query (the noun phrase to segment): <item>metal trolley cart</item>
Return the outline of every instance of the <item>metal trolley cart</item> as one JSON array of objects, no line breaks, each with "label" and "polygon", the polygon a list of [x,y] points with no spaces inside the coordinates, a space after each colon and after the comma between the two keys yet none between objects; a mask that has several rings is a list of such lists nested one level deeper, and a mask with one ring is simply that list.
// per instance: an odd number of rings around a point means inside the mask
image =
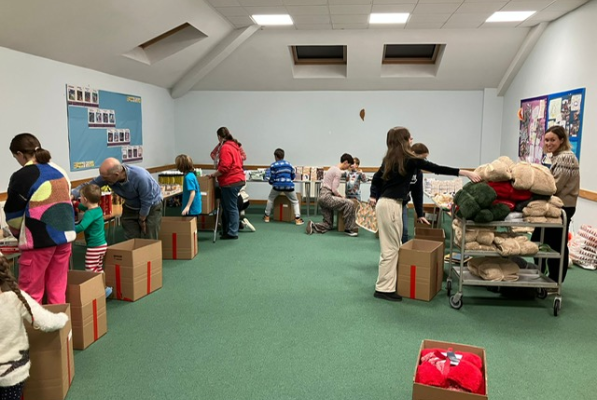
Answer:
[{"label": "metal trolley cart", "polygon": [[[515,222],[499,221],[480,224],[457,217],[453,206],[451,212],[452,217],[460,221],[463,233],[461,243],[455,243],[454,227],[451,227],[450,250],[450,259],[456,254],[460,254],[458,265],[451,265],[446,283],[446,289],[451,308],[460,309],[463,305],[463,286],[525,287],[537,289],[537,297],[544,300],[547,296],[547,289],[557,289],[557,294],[554,300],[553,307],[554,316],[558,315],[561,309],[562,300],[561,293],[561,280],[564,263],[563,257],[566,244],[565,236],[566,214],[562,210],[562,224]],[[542,271],[538,271],[538,276],[520,276],[516,282],[498,281],[490,281],[484,280],[472,274],[465,266],[466,257],[485,256],[500,256],[499,252],[465,250],[465,230],[472,227],[482,228],[493,227],[533,227],[541,230],[540,240],[543,244],[545,228],[562,228],[562,248],[557,251],[540,251],[532,257],[541,259],[560,258],[560,274],[557,282],[544,275]],[[452,294],[452,275],[458,283],[458,289],[456,293]],[[454,248],[455,244],[460,247]]]}]

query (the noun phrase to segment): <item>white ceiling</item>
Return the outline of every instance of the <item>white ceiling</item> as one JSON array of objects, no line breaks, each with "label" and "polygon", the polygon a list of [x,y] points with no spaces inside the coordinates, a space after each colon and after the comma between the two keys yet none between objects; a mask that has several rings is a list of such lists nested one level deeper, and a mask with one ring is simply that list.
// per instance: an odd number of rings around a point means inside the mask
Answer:
[{"label": "white ceiling", "polygon": [[[534,25],[554,20],[583,5],[587,0],[522,0],[504,1],[482,0],[174,0],[149,2],[142,0],[105,0],[101,2],[89,0],[0,0],[0,46],[35,55],[171,89],[179,96],[190,90],[466,90],[498,87]],[[447,45],[436,73],[426,76],[389,72],[380,64],[383,45],[390,43],[434,43]],[[186,22],[205,34],[205,38],[149,66],[124,56],[145,42]],[[347,66],[341,74],[313,73],[304,74],[293,66],[289,45],[339,44],[347,46]],[[256,29],[246,27],[253,24],[249,14],[290,13],[295,23],[292,27]],[[368,26],[368,15],[372,12],[412,12],[407,24],[378,27]],[[496,10],[509,11],[538,10],[536,14],[522,23],[489,24],[484,22]]]}]

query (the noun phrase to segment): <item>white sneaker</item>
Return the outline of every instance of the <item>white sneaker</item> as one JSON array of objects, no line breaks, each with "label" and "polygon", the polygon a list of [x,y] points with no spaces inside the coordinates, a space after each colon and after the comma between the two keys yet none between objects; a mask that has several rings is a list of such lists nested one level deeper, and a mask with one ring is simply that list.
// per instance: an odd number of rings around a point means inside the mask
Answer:
[{"label": "white sneaker", "polygon": [[257,231],[256,230],[254,226],[249,222],[247,218],[243,218],[242,222],[243,222],[246,227],[253,232]]}]

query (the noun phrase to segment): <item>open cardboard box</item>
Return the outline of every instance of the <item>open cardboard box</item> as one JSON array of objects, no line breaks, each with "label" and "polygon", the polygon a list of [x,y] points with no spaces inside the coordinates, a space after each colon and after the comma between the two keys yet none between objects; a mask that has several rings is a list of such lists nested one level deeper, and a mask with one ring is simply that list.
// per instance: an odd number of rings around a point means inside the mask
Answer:
[{"label": "open cardboard box", "polygon": [[[412,400],[488,400],[488,395],[487,365],[485,348],[467,345],[462,344],[425,339],[422,343],[417,357],[413,379],[413,387]],[[416,382],[417,369],[419,365],[422,351],[430,348],[435,348],[446,349],[451,348],[455,351],[467,352],[478,355],[482,359],[483,365],[482,369],[485,386],[485,395],[474,394],[469,392],[456,391],[422,384]]]}]

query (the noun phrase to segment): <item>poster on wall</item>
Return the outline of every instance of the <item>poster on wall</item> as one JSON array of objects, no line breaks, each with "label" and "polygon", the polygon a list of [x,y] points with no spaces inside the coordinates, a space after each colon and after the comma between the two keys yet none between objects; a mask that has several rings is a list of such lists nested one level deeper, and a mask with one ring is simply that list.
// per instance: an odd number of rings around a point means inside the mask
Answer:
[{"label": "poster on wall", "polygon": [[519,143],[518,152],[519,160],[534,163],[540,163],[543,156],[543,149],[547,112],[547,106],[548,96],[543,96],[534,98],[522,100],[519,112],[520,125],[519,130]]},{"label": "poster on wall", "polygon": [[107,158],[113,157],[125,162],[138,162],[143,160],[142,120],[141,97],[133,95],[116,93],[73,85],[66,85],[69,144],[70,170],[75,171],[96,168]]},{"label": "poster on wall", "polygon": [[547,128],[556,125],[562,126],[568,134],[570,143],[573,151],[578,159],[580,160],[583,112],[584,108],[585,89],[582,88],[548,95],[548,113]]}]

